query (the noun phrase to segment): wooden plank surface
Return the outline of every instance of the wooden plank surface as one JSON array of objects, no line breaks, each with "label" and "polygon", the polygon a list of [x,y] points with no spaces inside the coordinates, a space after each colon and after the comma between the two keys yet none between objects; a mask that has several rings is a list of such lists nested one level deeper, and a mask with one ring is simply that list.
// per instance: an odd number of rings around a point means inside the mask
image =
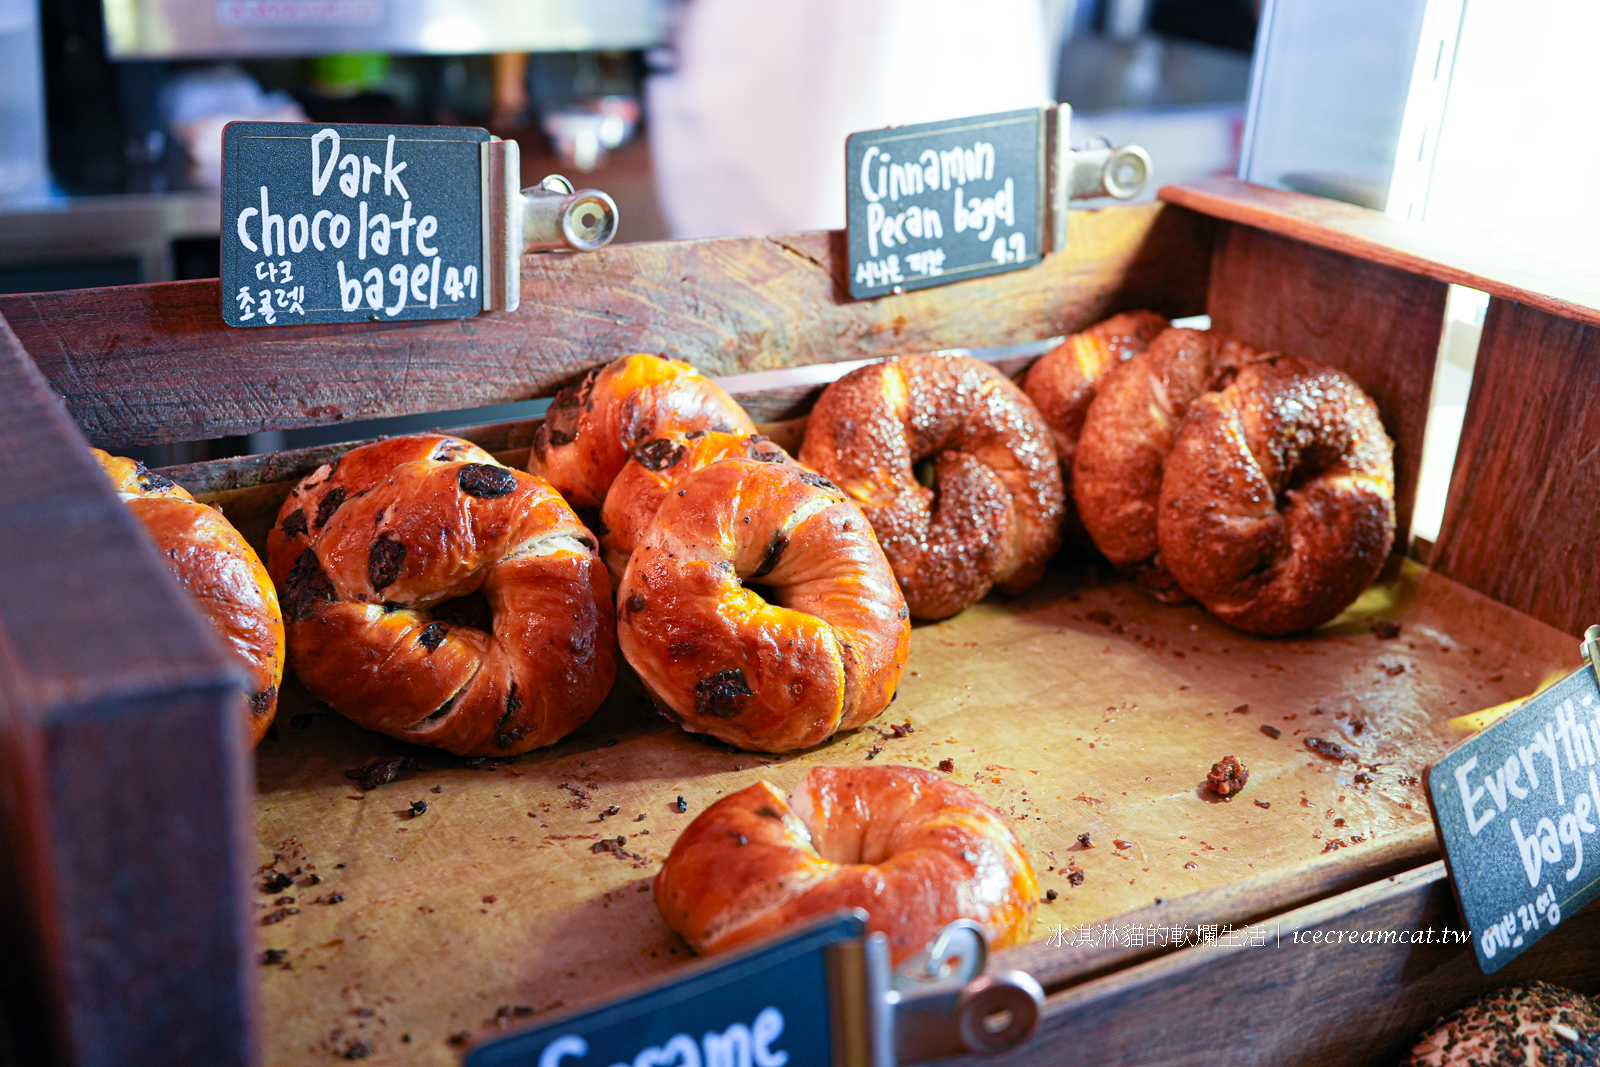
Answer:
[{"label": "wooden plank surface", "polygon": [[0,469],[0,542],[5,578],[0,584],[0,946],[0,1005],[20,1062],[86,1065],[145,1063],[239,1065],[255,1062],[245,889],[246,825],[252,769],[243,750],[240,689],[234,670],[82,443],[76,428],[0,318],[0,449],[13,460]]},{"label": "wooden plank surface", "polygon": [[1432,558],[1433,566],[1467,584],[1575,636],[1600,619],[1600,554],[1595,551],[1594,514],[1600,499],[1600,409],[1593,400],[1600,387],[1600,327],[1559,319],[1535,307],[1493,299],[1487,313],[1444,518]]},{"label": "wooden plank surface", "polygon": [[669,354],[720,374],[943,348],[994,346],[1058,335],[1125,308],[1148,306],[1175,316],[1202,311],[1212,223],[1202,216],[1154,203],[1071,213],[1068,250],[1031,269],[865,302],[848,300],[842,232],[617,246],[584,255],[529,255],[523,259],[522,306],[517,312],[443,322],[230,329],[220,319],[217,282],[188,282],[0,298],[0,309],[93,443],[114,448],[496,404],[545,396],[597,364],[636,350]]},{"label": "wooden plank surface", "polygon": [[1220,219],[1240,223],[1314,245],[1445,282],[1467,286],[1578,321],[1600,326],[1600,271],[1576,268],[1487,243],[1477,237],[1388,217],[1381,212],[1305,194],[1269,188],[1229,178],[1211,178],[1161,188],[1159,199]]},{"label": "wooden plank surface", "polygon": [[1420,1034],[1439,1017],[1502,985],[1545,979],[1594,996],[1600,992],[1600,903],[1563,919],[1561,926],[1492,977],[1479,974],[1470,945],[1459,942],[1460,922],[1441,862],[1284,914],[1267,925],[1263,945],[1199,945],[1050,996],[1038,1031],[1024,1046],[998,1057],[966,1057],[948,1062],[966,1067],[1035,1067],[1067,1061],[1109,1067],[1209,1067],[1221,1060],[1244,1067],[1389,1067],[1402,1061]]},{"label": "wooden plank surface", "polygon": [[[698,741],[655,715],[636,683],[625,678],[592,722],[556,747],[513,760],[476,764],[395,743],[317,709],[291,684],[273,737],[259,747],[258,852],[263,879],[282,871],[294,882],[255,893],[259,948],[284,954],[264,970],[267,1063],[288,1064],[360,1050],[381,1063],[451,1064],[466,1042],[606,997],[627,983],[665,975],[689,956],[656,913],[648,885],[679,831],[713,799],[764,777],[787,790],[811,765],[867,761],[935,767],[948,758],[950,773],[1011,815],[1055,901],[1040,906],[1032,944],[1014,955],[1052,986],[1122,961],[1086,960],[1048,948],[1056,930],[1142,912],[1228,922],[1427,860],[1435,848],[1417,775],[1455,737],[1447,718],[1528,691],[1551,669],[1576,663],[1570,639],[1411,563],[1401,564],[1347,615],[1307,639],[1261,641],[1223,630],[1194,607],[1164,607],[1083,562],[1060,561],[1040,588],[1013,602],[992,598],[951,620],[915,628],[911,663],[896,702],[874,727],[910,723],[914,732],[896,739],[866,728],[808,752],[771,758]],[[1212,801],[1199,788],[1211,763],[1231,753],[1251,767],[1250,786],[1231,804]],[[389,754],[417,760],[397,781],[363,793],[344,772]],[[1334,762],[1308,751],[1306,737],[1336,740],[1359,758]],[[620,835],[637,860],[592,850],[600,839]],[[1381,640],[1369,625],[1377,616],[1400,621],[1399,637]],[[1152,911],[1156,898],[1193,907]]]},{"label": "wooden plank surface", "polygon": [[1447,283],[1247,226],[1228,224],[1219,233],[1213,262],[1208,306],[1214,329],[1267,349],[1318,360],[1347,370],[1375,401],[1395,447],[1397,532],[1395,546],[1404,551],[1417,490],[1436,361],[1444,320]]}]

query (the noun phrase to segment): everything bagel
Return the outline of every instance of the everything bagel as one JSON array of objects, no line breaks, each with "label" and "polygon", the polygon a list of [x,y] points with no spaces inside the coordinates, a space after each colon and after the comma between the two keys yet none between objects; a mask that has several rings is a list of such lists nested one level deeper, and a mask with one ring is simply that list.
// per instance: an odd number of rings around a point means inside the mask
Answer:
[{"label": "everything bagel", "polygon": [[[1019,592],[1041,578],[1045,563],[1060,545],[1064,501],[1060,470],[1048,425],[1023,392],[995,368],[967,356],[912,355],[861,367],[829,386],[812,411],[798,459],[836,482],[864,511],[883,546],[914,617],[934,620],[955,614],[997,586],[1009,593]],[[931,459],[933,489],[918,483],[917,464]]]},{"label": "everything bagel", "polygon": [[686,476],[658,509],[632,555],[618,592],[618,628],[622,651],[661,708],[691,731],[706,733],[742,748],[779,753],[818,744],[839,730],[861,726],[889,706],[908,657],[910,632],[905,604],[882,551],[858,509],[824,478],[800,467],[728,457]]},{"label": "everything bagel", "polygon": [[[367,484],[350,483],[343,503],[307,533],[281,537],[271,563],[286,575],[281,586],[291,664],[310,692],[360,725],[400,739],[467,755],[511,755],[554,742],[585,722],[611,688],[617,658],[609,583],[592,537],[556,491],[541,479],[488,461],[440,460],[426,447]],[[481,592],[490,618],[463,622],[450,608]],[[296,522],[318,482],[287,500],[278,526]],[[377,470],[373,457],[358,449],[346,455],[338,470]]]}]

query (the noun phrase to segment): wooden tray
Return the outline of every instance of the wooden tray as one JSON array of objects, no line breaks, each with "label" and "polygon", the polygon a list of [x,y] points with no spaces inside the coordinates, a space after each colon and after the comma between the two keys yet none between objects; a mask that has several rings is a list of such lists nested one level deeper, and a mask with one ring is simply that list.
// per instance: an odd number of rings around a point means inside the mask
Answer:
[{"label": "wooden tray", "polygon": [[[1014,601],[993,597],[947,622],[916,626],[908,671],[894,706],[870,726],[803,753],[779,757],[744,753],[690,735],[658,717],[630,674],[587,727],[550,749],[509,760],[471,762],[389,741],[313,708],[296,686],[280,711],[277,735],[259,748],[257,837],[262,873],[301,872],[296,888],[258,893],[259,947],[285,953],[264,984],[267,1063],[287,1065],[361,1044],[392,1063],[452,1063],[460,1046],[541,1013],[596,1002],[631,980],[664,974],[689,955],[655,911],[650,881],[680,830],[714,799],[764,778],[787,791],[810,766],[872,761],[945,769],[1010,815],[1055,900],[1039,907],[1034,938],[1121,916],[1236,924],[1437,855],[1419,772],[1460,735],[1445,724],[1450,717],[1530,691],[1547,671],[1576,665],[1572,639],[1407,561],[1336,622],[1309,638],[1266,641],[1229,632],[1195,607],[1166,607],[1089,565],[1057,565],[1043,584]],[[1233,753],[1250,767],[1249,787],[1229,804],[1201,788],[1211,763]],[[404,753],[418,764],[395,782],[364,793],[345,774],[375,758]],[[1185,907],[1185,897],[1244,885],[1240,899]],[[1334,740],[1356,758],[1332,760],[1307,749],[1308,738]],[[1030,969],[1050,983],[1048,955],[1033,955]],[[1398,621],[1399,637],[1378,637],[1373,622]]]},{"label": "wooden tray", "polygon": [[[685,957],[641,891],[678,830],[710,799],[762,776],[787,787],[812,763],[866,760],[940,764],[1012,813],[1056,901],[1042,905],[1034,939],[998,961],[1032,970],[1052,992],[1044,1033],[1013,1059],[1052,1060],[1067,1039],[1106,1062],[1191,1062],[1215,1049],[1183,1042],[1228,1027],[1266,1037],[1240,1061],[1290,1063],[1294,1029],[1239,1015],[1316,1001],[1353,1033],[1381,1014],[1380,1044],[1469,988],[1458,949],[1442,982],[1393,953],[1330,969],[1302,949],[1276,957],[1258,982],[1219,946],[1162,956],[1148,945],[1062,950],[1063,931],[1103,921],[1330,924],[1369,911],[1449,918],[1435,867],[1409,872],[1435,848],[1414,776],[1451,739],[1450,717],[1516,695],[1577,660],[1571,634],[1600,612],[1600,566],[1578,498],[1599,429],[1569,406],[1599,375],[1600,312],[1523,266],[1501,282],[1480,252],[1432,244],[1372,213],[1223,181],[1163,191],[1175,203],[1073,213],[1071,248],[1035,269],[866,303],[847,301],[838,234],[630,246],[583,257],[528,257],[523,311],[462,323],[230,332],[217,319],[215,282],[1,298],[0,371],[0,441],[25,462],[0,473],[4,542],[23,579],[0,595],[0,930],[22,949],[0,973],[0,1051],[67,1062],[248,1064],[295,1063],[364,1051],[393,1062],[453,1062],[463,1043],[665,972]],[[1372,393],[1395,440],[1401,543],[1405,545],[1448,280],[1487,287],[1494,297],[1443,531],[1426,568],[1401,559],[1344,619],[1309,639],[1260,642],[1217,628],[1194,608],[1163,608],[1082,561],[1061,560],[1040,589],[914,631],[911,673],[878,730],[910,722],[904,737],[863,729],[810,752],[773,760],[705,744],[654,718],[627,678],[590,725],[552,750],[475,767],[361,732],[287,688],[276,738],[259,749],[252,842],[249,769],[229,743],[227,669],[91,465],[71,420],[108,448],[495,403],[541,395],[624,350],[669,350],[717,373],[1048,337],[1130,306],[1209,315],[1226,333],[1345,367]],[[289,482],[321,461],[307,452],[174,470],[260,538]],[[1234,803],[1210,803],[1197,788],[1211,762],[1231,752],[1252,767],[1251,785]],[[364,793],[344,772],[388,753],[417,759],[399,780]],[[762,419],[803,415],[815,388],[743,396]],[[1529,958],[1570,960],[1591,908]],[[522,423],[477,434],[492,449],[514,459],[530,427]],[[1303,1062],[1380,1062],[1312,1040]],[[1333,762],[1306,749],[1307,736],[1336,741],[1358,758]],[[1582,960],[1553,970],[1592,990],[1597,980]],[[1166,1013],[1139,1034],[1134,1020],[1144,996]],[[269,874],[296,872],[292,887],[260,891]],[[1502,403],[1521,373],[1530,384],[1514,406]],[[1399,622],[1398,637],[1380,639],[1373,618]]]}]

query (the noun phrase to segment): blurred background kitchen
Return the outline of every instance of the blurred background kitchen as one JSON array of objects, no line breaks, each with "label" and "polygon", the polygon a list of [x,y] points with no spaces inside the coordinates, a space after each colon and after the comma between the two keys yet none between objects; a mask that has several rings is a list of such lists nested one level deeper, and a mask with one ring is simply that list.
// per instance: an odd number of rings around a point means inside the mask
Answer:
[{"label": "blurred background kitchen", "polygon": [[[843,226],[843,137],[851,131],[1033,105],[1050,98],[1074,105],[1074,141],[1099,135],[1144,146],[1155,161],[1151,185],[1222,175],[1348,201],[1486,245],[1537,255],[1577,278],[1594,278],[1593,249],[1600,244],[1600,141],[1591,134],[1600,103],[1599,6],[1590,0],[814,0],[783,5],[751,0],[0,0],[0,293],[216,277],[221,127],[234,119],[479,125],[521,143],[525,185],[555,171],[611,194],[620,207],[619,242]],[[1415,528],[1429,538],[1441,511],[1487,298],[1453,288]],[[309,430],[292,437],[153,448],[152,463],[318,443]],[[464,412],[454,423],[528,416],[519,410]],[[412,429],[387,425],[342,428],[344,437]]]}]

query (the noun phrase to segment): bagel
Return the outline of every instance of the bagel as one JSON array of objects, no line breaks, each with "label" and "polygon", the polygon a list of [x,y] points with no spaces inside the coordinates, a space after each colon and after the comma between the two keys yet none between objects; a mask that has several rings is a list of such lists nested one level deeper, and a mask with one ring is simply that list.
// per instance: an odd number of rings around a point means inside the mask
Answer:
[{"label": "bagel", "polygon": [[561,390],[553,399],[544,421],[536,430],[529,458],[529,472],[545,477],[575,508],[601,507],[609,487],[636,448],[648,440],[675,431],[706,429],[729,433],[755,434],[757,428],[733,398],[690,364],[651,354],[636,354],[620,358],[589,373],[578,383]]},{"label": "bagel", "polygon": [[365,494],[387,478],[392,469],[407,462],[469,462],[496,465],[494,458],[474,444],[454,437],[437,434],[418,434],[380,440],[348,451],[304,477],[291,491],[267,537],[268,566],[274,585],[281,589],[294,563],[346,500]]},{"label": "bagel", "polygon": [[217,509],[198,503],[185,489],[134,460],[91,449],[116,491],[149,534],[177,580],[191,598],[203,618],[245,669],[249,693],[244,729],[252,747],[262,739],[275,717],[284,665],[284,627],[274,586],[257,553]]},{"label": "bagel", "polygon": [[764,435],[733,434],[694,429],[686,433],[677,430],[639,445],[614,481],[602,507],[599,528],[603,557],[615,582],[619,585],[628,561],[645,528],[676,483],[690,473],[720,459],[735,456],[771,463],[786,464],[794,463],[785,451]]},{"label": "bagel", "polygon": [[887,936],[894,966],[922,950],[950,922],[966,917],[979,923],[992,949],[1026,941],[1039,895],[1037,879],[1020,841],[1000,813],[968,789],[928,769],[892,766],[820,767],[810,769],[787,801],[764,780],[713,803],[682,832],[654,881],[654,897],[662,918],[700,954],[717,953],[842,909],[861,908],[869,914],[868,929]]},{"label": "bagel", "polygon": [[1442,1018],[1420,1038],[1401,1067],[1589,1067],[1600,1062],[1600,1000],[1546,982],[1538,981],[1499,989]]},{"label": "bagel", "polygon": [[1157,513],[1166,460],[1190,405],[1204,392],[1221,387],[1242,366],[1265,355],[1251,346],[1207,331],[1171,328],[1158,335],[1146,350],[1111,370],[1101,381],[1086,416],[1074,459],[1072,491],[1080,520],[1098,550],[1123,572],[1163,602],[1178,603],[1188,598],[1162,563],[1158,550]]},{"label": "bagel", "polygon": [[[663,711],[689,729],[746,749],[779,753],[818,744],[842,729],[861,726],[889,706],[908,658],[910,630],[905,603],[882,551],[859,511],[826,479],[800,467],[729,457],[686,476],[658,510],[633,553],[618,591],[618,633],[624,655]],[[766,599],[745,583],[759,583],[769,593]]]},{"label": "bagel", "polygon": [[[408,443],[381,442],[348,452],[335,469],[322,468],[302,482],[280,511],[278,534],[287,523],[297,527],[329,479],[343,477],[344,501],[319,523],[274,539],[270,565],[285,575],[281,588],[291,665],[311,693],[364,728],[464,755],[511,755],[554,742],[586,722],[611,688],[617,660],[609,582],[591,534],[545,480],[480,459],[440,459],[440,454],[483,455],[437,437]],[[481,593],[489,618],[471,618],[472,595]],[[381,474],[383,457],[403,459]]]},{"label": "bagel", "polygon": [[1032,363],[1022,386],[1051,429],[1061,469],[1065,498],[1064,521],[1067,534],[1077,540],[1085,539],[1072,498],[1072,466],[1085,419],[1100,379],[1111,369],[1145,350],[1153,339],[1170,325],[1165,317],[1151,311],[1139,310],[1117,314],[1070,337]]},{"label": "bagel", "polygon": [[[1045,563],[1060,545],[1064,500],[1061,475],[1049,427],[1023,391],[992,366],[965,356],[911,355],[861,367],[828,386],[811,413],[798,459],[837,483],[862,508],[880,540],[915,618],[937,620],[957,613],[995,587],[1017,594],[1041,578]],[[931,458],[933,489],[918,482],[916,465]]]},{"label": "bagel", "polygon": [[1160,559],[1181,587],[1227,625],[1257,635],[1279,635],[1312,629],[1335,617],[1377,577],[1393,545],[1395,533],[1393,447],[1373,402],[1344,372],[1311,361],[1283,356],[1243,367],[1226,387],[1195,399],[1168,458],[1158,511]]}]

